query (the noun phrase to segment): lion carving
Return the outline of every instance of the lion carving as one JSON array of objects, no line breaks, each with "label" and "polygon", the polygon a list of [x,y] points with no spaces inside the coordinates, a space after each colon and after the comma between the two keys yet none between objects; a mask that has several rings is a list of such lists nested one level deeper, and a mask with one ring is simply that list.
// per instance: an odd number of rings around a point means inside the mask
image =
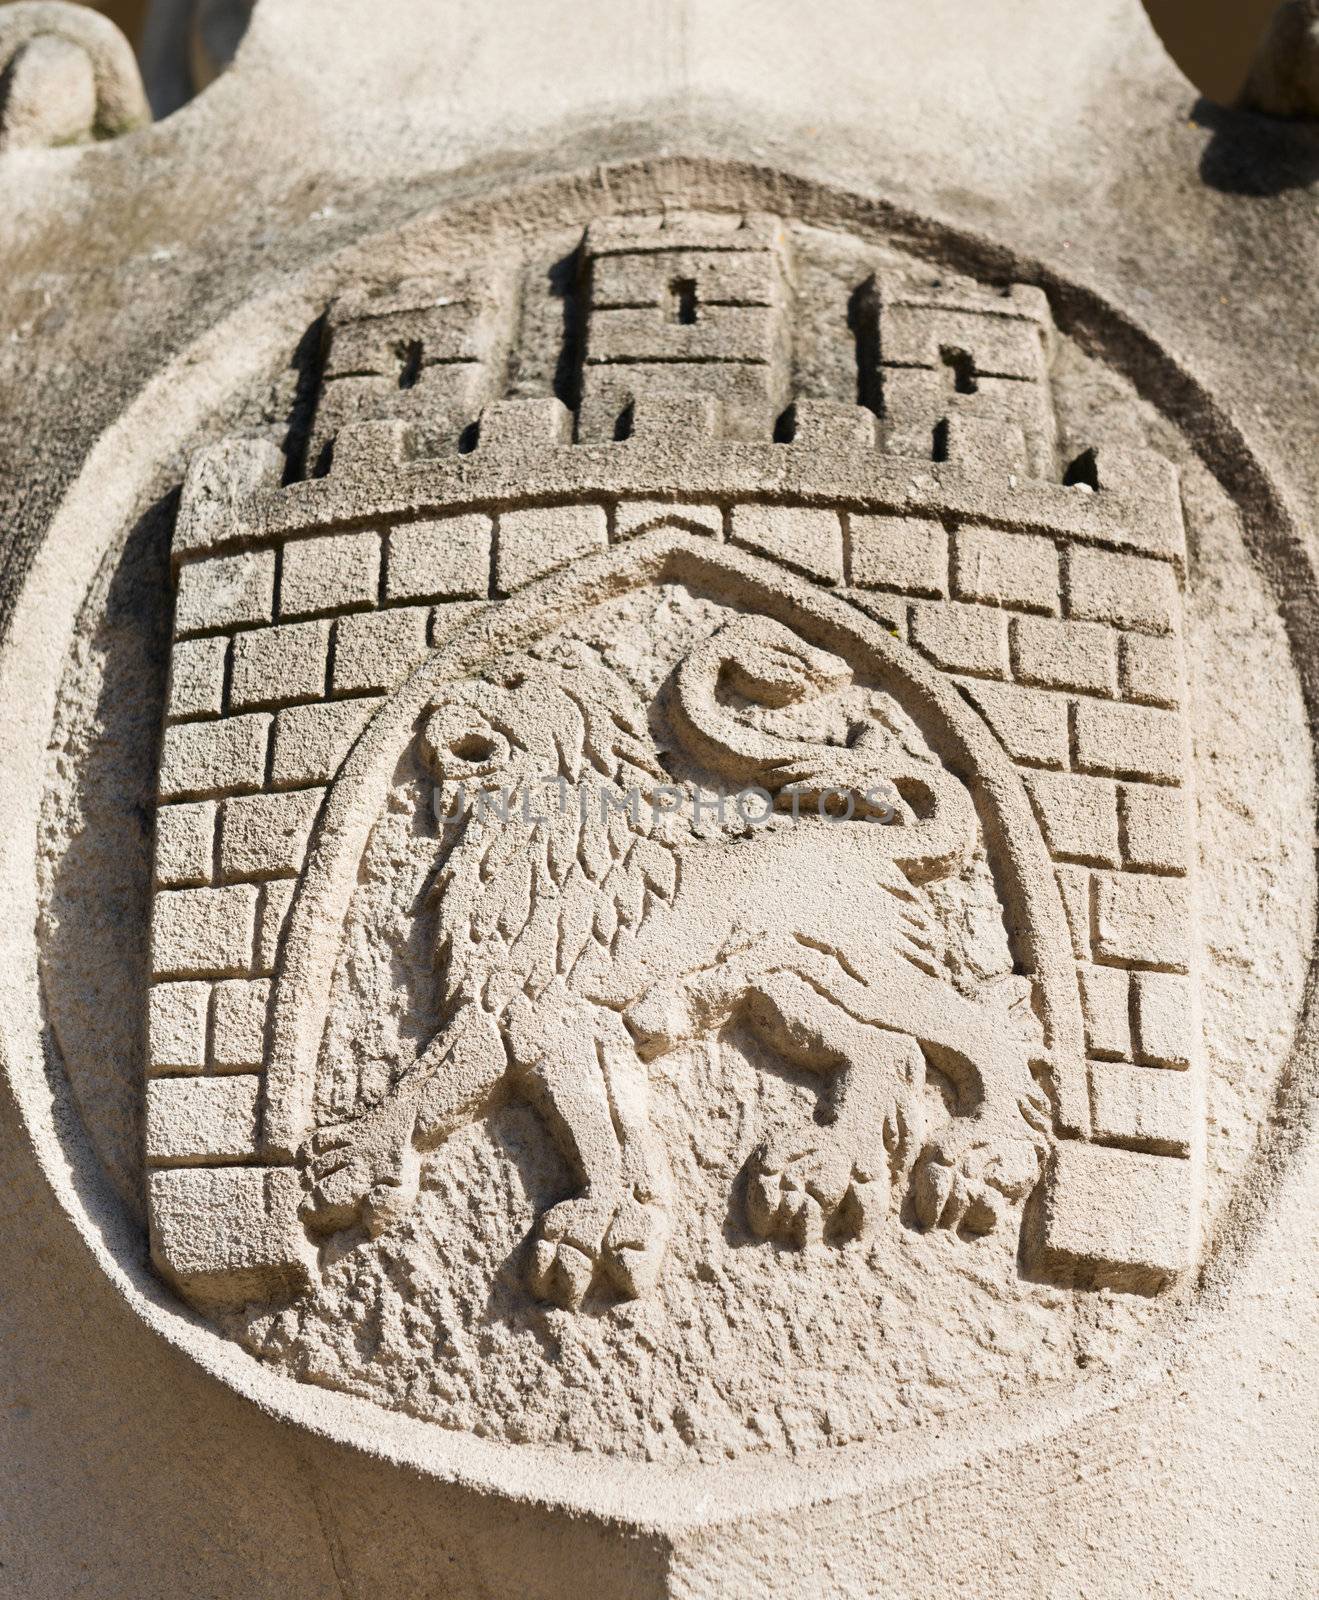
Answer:
[{"label": "lion carving", "polygon": [[[358,1224],[376,1235],[405,1215],[417,1195],[421,1155],[511,1092],[536,1106],[581,1187],[540,1217],[530,1252],[529,1285],[538,1296],[575,1308],[595,1286],[636,1297],[657,1281],[676,1203],[666,1154],[648,1116],[647,1061],[740,1021],[779,1055],[822,1079],[820,1120],[756,1151],[747,1183],[746,1218],[757,1235],[800,1245],[864,1231],[908,1188],[920,1223],[983,1233],[1035,1186],[1048,1145],[1048,1112],[1030,1068],[1043,1052],[1030,1007],[966,997],[940,967],[917,885],[960,869],[976,843],[975,813],[965,787],[934,761],[918,759],[877,719],[839,745],[767,733],[755,709],[805,704],[851,681],[848,664],[775,621],[747,614],[728,623],[685,655],[665,690],[665,717],[684,756],[723,781],[760,788],[773,814],[766,825],[699,826],[672,798],[684,792],[661,764],[638,697],[596,658],[570,665],[522,656],[500,670],[452,684],[423,714],[418,731],[440,816],[450,815],[459,789],[466,806],[437,877],[437,945],[444,1022],[432,1044],[377,1105],[312,1135],[302,1154],[307,1186],[303,1218],[322,1234]],[[937,1139],[926,1140],[922,1112],[927,1063],[955,1084],[960,1110]],[[846,821],[825,814],[831,794],[857,797]],[[501,794],[500,805],[475,803],[483,791]]]}]

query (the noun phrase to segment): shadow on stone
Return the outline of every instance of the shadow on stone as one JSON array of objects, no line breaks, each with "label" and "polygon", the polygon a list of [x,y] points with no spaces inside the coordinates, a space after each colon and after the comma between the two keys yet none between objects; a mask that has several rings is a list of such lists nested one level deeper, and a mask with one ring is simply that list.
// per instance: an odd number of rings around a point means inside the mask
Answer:
[{"label": "shadow on stone", "polygon": [[1213,131],[1200,160],[1200,175],[1207,186],[1228,194],[1265,197],[1309,187],[1319,179],[1319,125],[1304,121],[1278,118],[1226,108],[1202,98],[1193,107],[1192,118],[1197,125]]},{"label": "shadow on stone", "polygon": [[120,1196],[136,1216],[141,1212],[141,1095],[156,762],[166,683],[170,602],[167,558],[178,495],[171,493],[153,505],[105,560],[112,567],[107,594],[88,657],[69,667],[61,684],[59,720],[69,770],[77,772],[76,784],[57,780],[43,807],[43,837],[52,844],[43,884],[41,931],[42,984],[50,1031],[91,1140]]}]

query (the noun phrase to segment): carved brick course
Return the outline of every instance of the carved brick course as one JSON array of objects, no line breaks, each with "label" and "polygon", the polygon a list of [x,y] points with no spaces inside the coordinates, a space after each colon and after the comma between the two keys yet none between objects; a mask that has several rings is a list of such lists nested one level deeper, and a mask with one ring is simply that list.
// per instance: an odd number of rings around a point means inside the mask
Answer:
[{"label": "carved brick course", "polygon": [[225,980],[216,984],[213,991],[210,1063],[216,1071],[250,1070],[255,1072],[263,1067],[269,991],[268,979],[252,980]]},{"label": "carved brick course", "polygon": [[382,553],[380,534],[369,531],[291,542],[283,547],[279,583],[279,615],[285,619],[374,606],[379,592]]},{"label": "carved brick course", "polygon": [[344,617],[335,625],[333,666],[331,683],[333,695],[339,696],[378,692],[393,687],[413,664],[423,656],[427,648],[430,608],[412,607]]},{"label": "carved brick course", "polygon": [[167,714],[172,719],[196,718],[220,715],[223,709],[226,666],[230,642],[227,636],[222,636],[176,641],[172,651]]},{"label": "carved brick course", "polygon": [[863,587],[885,589],[908,595],[942,597],[948,593],[949,535],[940,523],[926,519],[892,516],[854,515],[850,520],[851,546],[851,581]]},{"label": "carved brick course", "polygon": [[507,511],[499,517],[495,559],[495,586],[497,593],[508,594],[580,556],[605,548],[608,542],[608,523],[605,509],[598,505],[576,505]]},{"label": "carved brick course", "polygon": [[1012,758],[1023,766],[1062,769],[1068,765],[1069,747],[1067,719],[1069,706],[1065,698],[1030,688],[963,681],[962,690],[985,718]]},{"label": "carved brick course", "polygon": [[731,512],[730,537],[734,543],[769,556],[826,584],[835,584],[843,580],[843,533],[837,512],[756,504],[735,506]]},{"label": "carved brick course", "polygon": [[1087,1049],[1095,1057],[1123,1060],[1131,1058],[1130,975],[1125,968],[1085,965],[1078,967]]},{"label": "carved brick course", "polygon": [[658,526],[678,526],[687,531],[707,534],[716,538],[722,537],[724,529],[724,512],[717,504],[670,503],[658,500],[652,501],[621,502],[616,508],[614,530],[615,539],[637,536]]},{"label": "carved brick course", "polygon": [[992,678],[1004,678],[1007,674],[1007,621],[1001,612],[973,606],[927,603],[912,606],[910,617],[910,640],[937,665],[947,670]]},{"label": "carved brick course", "polygon": [[1076,762],[1080,770],[1175,784],[1183,776],[1185,731],[1180,719],[1168,712],[1141,706],[1109,704],[1085,699],[1076,703],[1073,714]]},{"label": "carved brick course", "polygon": [[159,887],[191,887],[210,883],[214,870],[215,844],[218,811],[215,802],[196,802],[176,805],[161,805],[156,812],[155,879]]},{"label": "carved brick course", "polygon": [[1162,638],[1140,633],[1123,633],[1120,640],[1119,661],[1123,695],[1127,699],[1162,706],[1179,706],[1184,693],[1184,671],[1180,641],[1175,638]]},{"label": "carved brick course", "polygon": [[1095,880],[1095,951],[1100,958],[1126,964],[1180,971],[1188,969],[1192,949],[1191,904],[1184,881],[1133,873],[1121,875],[1097,874]]},{"label": "carved brick course", "polygon": [[327,783],[338,770],[346,754],[379,702],[372,697],[290,707],[279,712],[274,720],[270,773],[272,787],[277,789]]},{"label": "carved brick course", "polygon": [[270,721],[268,714],[251,714],[218,721],[173,724],[164,729],[159,781],[162,800],[248,792],[260,787],[264,777]]},{"label": "carved brick course", "polygon": [[1065,1272],[1075,1263],[1082,1263],[1081,1281],[1117,1277],[1128,1287],[1154,1289],[1185,1265],[1194,1194],[1186,1160],[1072,1140],[1059,1146],[1055,1181],[1048,1193],[1042,1230],[1045,1258]]},{"label": "carved brick course", "polygon": [[1189,834],[1191,821],[1187,794],[1183,788],[1124,783],[1118,787],[1119,826],[1124,864],[1133,869],[1180,875],[1186,874],[1190,868]]},{"label": "carved brick course", "polygon": [[1055,859],[1083,861],[1104,866],[1116,866],[1119,852],[1117,808],[1115,786],[1110,782],[1067,773],[1038,772],[1029,774],[1027,782],[1046,841]]},{"label": "carved brick course", "polygon": [[256,1151],[259,1078],[253,1074],[218,1077],[173,1077],[157,1079],[148,1084],[146,1100],[146,1151],[149,1162],[158,1167],[224,1163],[252,1158]]},{"label": "carved brick course", "polygon": [[1188,1155],[1194,1108],[1189,1080],[1185,1074],[1167,1073],[1121,1062],[1095,1061],[1090,1067],[1092,1107],[1096,1137],[1133,1148],[1179,1156]]},{"label": "carved brick course", "polygon": [[295,885],[292,880],[276,880],[264,884],[261,888],[258,906],[253,971],[258,974],[269,976],[274,972],[277,962],[279,946],[290,911]]},{"label": "carved brick course", "polygon": [[1098,624],[1068,623],[1027,616],[1013,616],[1011,623],[1013,671],[1020,682],[1041,687],[1075,690],[1103,695],[1116,694],[1117,636],[1112,628]]},{"label": "carved brick course", "polygon": [[233,643],[229,703],[231,710],[242,711],[322,698],[325,691],[330,632],[328,620],[285,624],[238,634]]},{"label": "carved brick course", "polygon": [[1177,1069],[1189,1066],[1192,1060],[1195,1029],[1193,989],[1189,978],[1162,972],[1138,972],[1133,975],[1133,1013],[1137,1060]]},{"label": "carved brick course", "polygon": [[248,795],[223,802],[219,838],[219,868],[222,881],[258,881],[277,876],[296,876],[304,863],[307,843],[324,791],[318,788]]},{"label": "carved brick course", "polygon": [[150,991],[148,1006],[148,1071],[153,1074],[200,1072],[206,1064],[208,1016],[211,986],[203,982],[157,983]]},{"label": "carved brick course", "polygon": [[392,529],[389,535],[385,595],[386,602],[399,602],[484,597],[488,592],[494,519],[481,513],[437,519],[426,519]]},{"label": "carved brick course", "polygon": [[1023,533],[981,528],[961,528],[953,537],[953,591],[957,598],[1029,611],[1056,612],[1059,607],[1058,551],[1052,540]]},{"label": "carved brick course", "polygon": [[273,614],[276,571],[275,551],[263,550],[206,558],[186,563],[179,572],[175,610],[176,635],[184,638],[190,633],[269,622]]},{"label": "carved brick course", "polygon": [[1166,564],[1130,555],[1087,549],[1069,551],[1066,581],[1068,612],[1073,618],[1094,620],[1163,635],[1174,630],[1179,608],[1174,572]]},{"label": "carved brick course", "polygon": [[155,897],[151,935],[154,974],[159,977],[236,975],[250,971],[257,895],[255,885],[239,884],[230,886],[159,891]]}]

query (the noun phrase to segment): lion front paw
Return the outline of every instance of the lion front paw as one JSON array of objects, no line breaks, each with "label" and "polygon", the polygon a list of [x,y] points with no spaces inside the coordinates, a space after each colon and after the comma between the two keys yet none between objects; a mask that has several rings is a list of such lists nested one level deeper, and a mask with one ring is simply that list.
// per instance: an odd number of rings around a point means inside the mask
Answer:
[{"label": "lion front paw", "polygon": [[969,1117],[959,1129],[958,1124],[923,1150],[915,1166],[912,1195],[916,1216],[921,1225],[986,1234],[1004,1222],[1037,1184],[1047,1150],[1043,1140],[1024,1131],[997,1129]]},{"label": "lion front paw", "polygon": [[316,1130],[300,1152],[306,1191],[299,1210],[304,1221],[313,1231],[327,1235],[360,1222],[374,1238],[407,1216],[416,1200],[420,1178],[420,1159],[412,1141],[417,1112],[414,1098],[398,1094],[354,1118]]},{"label": "lion front paw", "polygon": [[672,1227],[669,1207],[659,1198],[640,1199],[629,1194],[604,1197],[581,1196],[555,1204],[541,1219],[532,1248],[528,1274],[529,1287],[536,1296],[567,1309],[578,1309],[599,1278],[604,1280],[623,1298],[637,1298],[653,1288],[659,1276]]},{"label": "lion front paw", "polygon": [[746,1194],[746,1212],[749,1225],[761,1239],[777,1238],[798,1248],[823,1241],[826,1236],[857,1237],[888,1211],[890,1184],[886,1151],[859,1151],[838,1142],[827,1129],[820,1129],[815,1138],[773,1141],[761,1146],[753,1158]]}]

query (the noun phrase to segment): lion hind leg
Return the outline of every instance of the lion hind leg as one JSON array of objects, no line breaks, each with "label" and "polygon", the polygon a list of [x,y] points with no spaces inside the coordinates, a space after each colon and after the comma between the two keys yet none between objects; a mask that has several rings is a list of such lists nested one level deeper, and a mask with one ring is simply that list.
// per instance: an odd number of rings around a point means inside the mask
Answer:
[{"label": "lion hind leg", "polygon": [[965,1109],[918,1154],[911,1191],[916,1217],[923,1226],[984,1234],[1003,1224],[1036,1185],[1051,1145],[1049,1107],[1030,1066],[1042,1056],[1042,1042],[1001,1007],[978,1004],[944,984],[912,971],[890,973],[882,986],[867,988],[840,974],[832,986],[853,1013],[899,1018],[955,1086]]},{"label": "lion hind leg", "polygon": [[736,931],[716,960],[650,985],[628,1007],[623,1018],[643,1060],[650,1060],[668,1053],[684,1042],[709,1035],[721,1027],[742,1003],[752,983],[767,970],[783,965],[802,953],[793,939],[762,932]]},{"label": "lion hind leg", "polygon": [[1047,1101],[1033,1082],[1031,1090],[1023,1089],[1008,1102],[986,1099],[969,1115],[956,1116],[921,1152],[915,1166],[912,1193],[915,1215],[921,1226],[977,1234],[987,1234],[1005,1223],[1038,1183],[1052,1145]]},{"label": "lion hind leg", "polygon": [[303,1147],[305,1193],[301,1209],[304,1221],[317,1233],[333,1233],[360,1222],[374,1238],[402,1220],[414,1206],[420,1185],[420,1150],[433,1148],[465,1122],[484,1112],[507,1072],[507,1059],[493,1018],[467,1007],[379,1102],[350,1119],[318,1129]]},{"label": "lion hind leg", "polygon": [[1039,1047],[999,1026],[985,1028],[976,1048],[960,1040],[958,1049],[930,1040],[931,1058],[957,1090],[959,1102],[974,1101],[970,1110],[961,1110],[923,1149],[915,1165],[912,1196],[917,1221],[924,1227],[984,1235],[1005,1224],[1038,1183],[1052,1145],[1051,1117],[1046,1096],[1030,1070]]},{"label": "lion hind leg", "polygon": [[779,971],[761,976],[747,993],[747,1015],[755,1031],[787,1060],[830,1078],[825,1121],[763,1145],[757,1154],[747,1193],[748,1220],[755,1232],[804,1246],[828,1235],[861,1235],[889,1208],[891,1188],[904,1177],[919,1141],[924,1059],[914,1038],[859,1022],[795,972]]}]

